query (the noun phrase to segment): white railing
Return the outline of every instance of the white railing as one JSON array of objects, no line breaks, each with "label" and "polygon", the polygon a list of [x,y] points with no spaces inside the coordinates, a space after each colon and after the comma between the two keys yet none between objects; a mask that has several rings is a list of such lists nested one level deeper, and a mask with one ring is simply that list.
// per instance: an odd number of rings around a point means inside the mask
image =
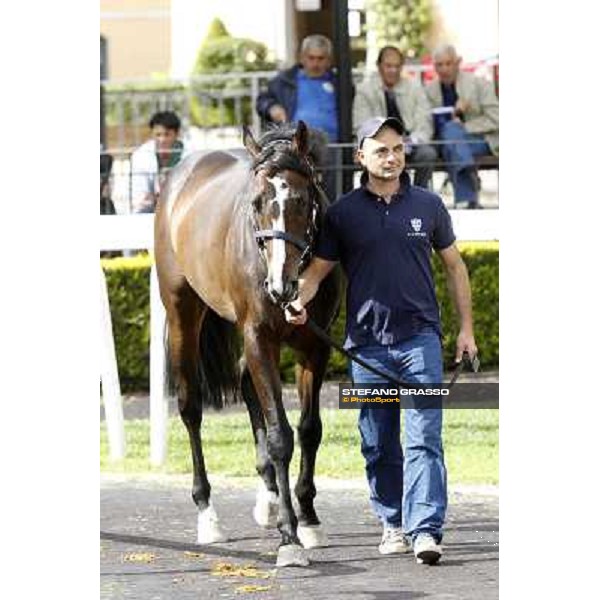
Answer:
[{"label": "white railing", "polygon": [[[154,264],[150,272],[150,463],[156,466],[164,463],[167,453],[168,398],[165,389],[164,371],[165,359],[163,338],[165,322],[165,312],[159,294]],[[101,372],[103,394],[111,459],[122,459],[125,453],[125,441],[123,411],[106,283],[103,271],[101,270],[101,337],[103,344]],[[154,249],[153,214],[140,214],[136,215],[100,215],[100,250]],[[459,241],[482,241],[499,240],[499,210],[450,210],[456,236]]]}]

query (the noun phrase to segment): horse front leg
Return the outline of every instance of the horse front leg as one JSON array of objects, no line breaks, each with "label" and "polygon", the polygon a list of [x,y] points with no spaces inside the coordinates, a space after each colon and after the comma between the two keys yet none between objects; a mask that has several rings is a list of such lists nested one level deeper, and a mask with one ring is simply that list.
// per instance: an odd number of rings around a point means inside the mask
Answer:
[{"label": "horse front leg", "polygon": [[287,419],[282,400],[281,382],[278,369],[280,344],[270,340],[269,336],[253,328],[247,328],[244,333],[244,347],[247,364],[263,413],[266,424],[266,443],[268,456],[274,468],[279,495],[279,507],[277,525],[281,537],[276,566],[307,566],[309,562],[297,536],[298,521],[292,505],[289,478],[289,466],[293,452],[293,431]]},{"label": "horse front leg", "polygon": [[320,416],[319,395],[330,352],[327,346],[317,341],[309,355],[300,355],[296,368],[296,383],[301,406],[301,414],[298,426],[298,438],[301,449],[300,471],[295,489],[295,493],[300,507],[298,533],[299,538],[305,548],[323,547],[328,545],[327,537],[314,508],[314,500],[316,496],[316,488],[314,482],[314,475],[317,452],[322,438],[322,424]]},{"label": "horse front leg", "polygon": [[258,525],[267,528],[273,528],[277,526],[278,500],[278,491],[275,470],[269,458],[267,447],[267,438],[265,421],[260,403],[255,390],[253,382],[244,357],[241,362],[240,368],[241,374],[241,392],[249,414],[255,443],[256,461],[256,469],[260,479],[256,497],[256,503],[253,510],[253,516]]},{"label": "horse front leg", "polygon": [[168,305],[167,314],[169,337],[170,370],[177,390],[179,412],[188,434],[193,465],[193,474],[192,497],[198,509],[197,522],[197,544],[208,544],[225,541],[226,537],[221,529],[218,517],[210,500],[211,489],[206,472],[201,439],[202,411],[202,400],[198,372],[200,358],[199,353],[199,338],[203,320],[206,314],[206,308],[195,295],[191,289],[182,288],[176,301]]}]

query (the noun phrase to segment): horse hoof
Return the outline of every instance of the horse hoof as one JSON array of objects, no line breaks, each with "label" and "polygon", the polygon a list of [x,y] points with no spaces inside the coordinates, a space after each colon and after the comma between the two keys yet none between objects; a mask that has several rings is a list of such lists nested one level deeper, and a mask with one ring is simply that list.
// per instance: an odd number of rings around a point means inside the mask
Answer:
[{"label": "horse hoof", "polygon": [[218,519],[218,517],[213,507],[209,505],[209,507],[198,514],[197,541],[198,544],[209,544],[226,541],[226,537],[221,530]]},{"label": "horse hoof", "polygon": [[322,547],[326,547],[329,545],[326,533],[321,525],[298,525],[297,530],[297,534],[302,546],[306,549]]},{"label": "horse hoof", "polygon": [[253,516],[257,524],[264,528],[275,528],[277,523],[278,509],[278,502],[277,495],[273,492],[267,490],[263,483],[257,492],[256,503],[253,510]]},{"label": "horse hoof", "polygon": [[281,546],[278,551],[276,566],[278,567],[297,566],[309,566],[309,561],[303,547],[297,544],[286,544],[288,545]]}]

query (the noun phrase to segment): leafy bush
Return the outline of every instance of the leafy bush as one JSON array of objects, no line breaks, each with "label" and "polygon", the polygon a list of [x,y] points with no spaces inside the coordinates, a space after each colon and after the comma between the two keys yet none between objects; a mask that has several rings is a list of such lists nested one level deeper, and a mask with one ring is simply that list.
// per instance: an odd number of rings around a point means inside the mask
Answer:
[{"label": "leafy bush", "polygon": [[[199,50],[191,76],[200,75],[238,73],[272,70],[276,65],[268,59],[268,48],[260,42],[245,38],[235,38],[230,35],[223,24],[219,19],[215,19],[211,25],[208,33]],[[242,98],[239,112],[236,116],[234,96],[249,96],[248,84],[240,77],[224,82],[212,82],[208,87],[206,83],[195,82],[191,86],[190,112],[193,123],[199,126],[238,125],[250,122],[253,108],[249,97]],[[222,109],[214,104],[223,97]]]},{"label": "leafy bush", "polygon": [[[127,124],[142,125],[146,135],[148,123],[153,113],[160,109],[170,109],[181,115],[184,109],[183,102],[185,98],[185,86],[178,82],[157,80],[145,82],[132,82],[120,84],[106,84],[105,91],[106,120],[108,126],[118,126],[122,121]],[[168,97],[168,107],[161,104]]]},{"label": "leafy bush", "polygon": [[106,259],[101,261],[106,277],[111,313],[116,352],[121,385],[124,390],[139,389],[147,389],[149,384],[150,301],[149,295],[149,280],[151,259],[146,253],[135,257]]},{"label": "leafy bush", "polygon": [[[108,259],[101,261],[107,278],[118,364],[123,389],[148,389],[149,373],[149,273],[151,260],[146,254],[137,257]],[[470,275],[473,297],[474,324],[482,367],[496,367],[499,361],[499,246],[496,242],[480,243],[460,243],[459,247]],[[458,327],[452,303],[447,290],[441,262],[436,256],[433,263],[435,280],[442,318],[444,352],[447,365],[453,361],[454,347]],[[347,373],[346,358],[334,349],[329,363],[327,378],[344,378]],[[281,358],[280,367],[283,378],[290,383],[294,378],[294,359],[292,350],[284,348]],[[344,333],[345,311],[343,307],[332,331],[333,337],[339,342],[343,341]]]},{"label": "leafy bush", "polygon": [[428,39],[433,23],[433,9],[431,0],[368,0],[367,10],[371,11],[374,17],[374,27],[378,48],[391,44],[400,48],[408,58],[418,58],[425,54]]},{"label": "leafy bush", "polygon": [[[497,242],[459,243],[461,254],[469,273],[472,291],[474,329],[482,367],[497,367],[499,363],[499,246]],[[449,295],[441,262],[437,256],[434,256],[434,274],[437,294],[442,318],[444,357],[446,363],[450,364],[454,358],[456,336],[458,332],[459,325],[452,301]]]}]

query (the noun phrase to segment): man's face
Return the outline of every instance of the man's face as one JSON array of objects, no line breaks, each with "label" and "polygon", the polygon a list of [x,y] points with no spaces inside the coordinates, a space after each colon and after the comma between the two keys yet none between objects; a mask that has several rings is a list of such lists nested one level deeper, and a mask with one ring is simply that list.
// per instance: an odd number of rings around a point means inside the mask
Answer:
[{"label": "man's face", "polygon": [[178,132],[175,130],[166,128],[162,125],[155,125],[152,129],[152,136],[156,143],[158,153],[159,152],[164,152],[171,149],[178,136]]},{"label": "man's face", "polygon": [[455,83],[459,69],[461,58],[451,53],[446,53],[441,55],[435,60],[434,65],[435,70],[442,84],[450,84]]},{"label": "man's face", "polygon": [[385,126],[374,138],[365,138],[362,148],[358,150],[357,156],[361,164],[368,172],[370,176],[376,179],[388,181],[397,179],[403,170],[405,165],[404,145],[402,136],[393,129]]},{"label": "man's face", "polygon": [[328,70],[331,64],[331,59],[325,50],[319,49],[309,49],[301,54],[300,59],[303,68],[308,77],[315,78],[323,76]]},{"label": "man's face", "polygon": [[400,80],[401,72],[403,65],[403,61],[400,55],[396,52],[391,50],[385,52],[380,63],[379,63],[378,68],[382,81],[386,87],[391,88],[395,86]]}]

